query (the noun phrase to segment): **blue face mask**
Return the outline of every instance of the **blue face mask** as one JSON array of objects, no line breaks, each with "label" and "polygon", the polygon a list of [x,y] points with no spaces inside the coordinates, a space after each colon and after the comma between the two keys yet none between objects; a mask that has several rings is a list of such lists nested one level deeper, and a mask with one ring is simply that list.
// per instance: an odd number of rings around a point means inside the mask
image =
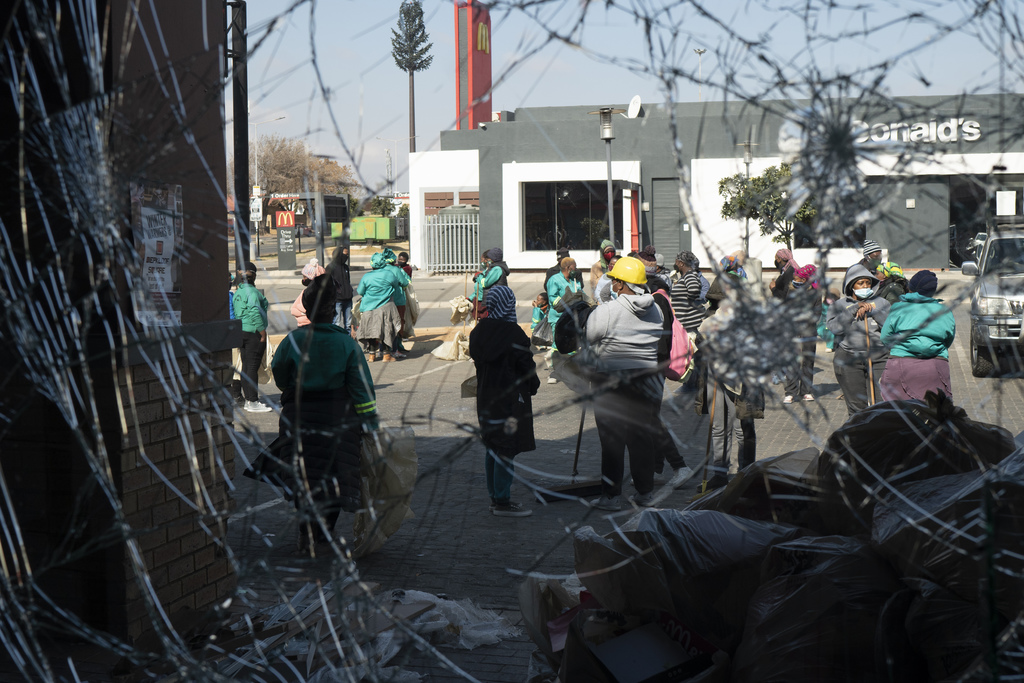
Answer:
[{"label": "blue face mask", "polygon": [[619,294],[613,290],[611,292],[611,297],[613,301],[619,297]]},{"label": "blue face mask", "polygon": [[856,297],[862,299],[866,299],[872,296],[875,291],[871,288],[867,288],[865,289],[857,289],[853,290]]}]

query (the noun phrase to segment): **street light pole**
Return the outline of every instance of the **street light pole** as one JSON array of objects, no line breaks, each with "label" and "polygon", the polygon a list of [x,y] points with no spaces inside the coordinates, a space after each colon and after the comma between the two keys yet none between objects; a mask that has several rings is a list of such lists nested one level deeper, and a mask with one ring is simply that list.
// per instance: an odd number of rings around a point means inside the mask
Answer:
[{"label": "street light pole", "polygon": [[604,107],[596,111],[587,113],[600,115],[600,138],[604,140],[606,144],[607,178],[607,203],[609,223],[609,238],[613,245],[617,245],[615,233],[614,204],[611,153],[611,142],[614,138],[612,127],[612,114],[623,113],[627,110],[608,107]]},{"label": "street light pole", "polygon": [[393,143],[395,146],[395,156],[390,158],[388,156],[391,151],[387,148],[385,149],[386,155],[386,164],[387,182],[390,196],[394,197],[394,182],[392,170],[392,159],[397,160],[397,142],[411,140],[418,136],[407,137],[403,138],[385,138],[377,136],[376,139]]},{"label": "street light pole", "polygon": [[708,50],[701,48],[697,48],[693,50],[698,56],[698,74],[699,98],[699,102],[702,101],[702,55]]},{"label": "street light pole", "polygon": [[278,121],[287,118],[284,115],[276,118],[258,122],[254,122],[249,125],[254,125],[255,153],[255,158],[254,162],[255,170],[255,178],[254,185],[259,186],[258,149],[259,145],[258,126],[267,123]]},{"label": "street light pole", "polygon": [[[747,139],[744,143],[740,143],[736,146],[742,146],[744,149],[744,162],[746,170],[745,172],[748,188],[749,190],[750,171],[750,167],[752,163],[752,147],[758,145],[751,141],[751,135],[749,130]],[[744,253],[749,257],[749,216],[745,217],[744,240]]]}]

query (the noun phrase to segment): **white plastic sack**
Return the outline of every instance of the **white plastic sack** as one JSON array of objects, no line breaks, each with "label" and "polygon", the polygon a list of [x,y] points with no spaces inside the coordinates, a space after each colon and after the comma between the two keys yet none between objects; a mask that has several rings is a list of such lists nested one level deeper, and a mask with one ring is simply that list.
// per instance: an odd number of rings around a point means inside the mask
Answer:
[{"label": "white plastic sack", "polygon": [[470,360],[468,336],[461,330],[456,332],[453,340],[444,342],[439,346],[431,351],[431,354],[440,359],[452,361],[465,360]]},{"label": "white plastic sack", "polygon": [[520,635],[520,631],[504,618],[496,612],[478,607],[468,598],[457,601],[442,598],[421,591],[407,590],[397,599],[404,604],[423,601],[433,602],[436,606],[411,621],[415,630],[435,645],[446,645],[471,650],[481,645],[491,645]]},{"label": "white plastic sack", "polygon": [[449,302],[452,309],[450,320],[453,326],[464,321],[469,316],[472,309],[472,302],[464,296],[459,295]]}]

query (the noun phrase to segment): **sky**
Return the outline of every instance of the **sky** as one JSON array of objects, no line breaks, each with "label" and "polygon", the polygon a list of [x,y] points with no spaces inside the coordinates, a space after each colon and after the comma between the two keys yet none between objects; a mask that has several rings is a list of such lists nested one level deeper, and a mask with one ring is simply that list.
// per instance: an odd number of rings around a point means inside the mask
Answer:
[{"label": "sky", "polygon": [[[812,87],[841,73],[850,75],[857,88],[877,88],[890,95],[949,95],[961,93],[1020,89],[1020,74],[1012,68],[999,70],[998,50],[1001,36],[1007,53],[1022,46],[994,29],[995,18],[975,11],[974,3],[921,0],[884,0],[851,4],[848,10],[838,3],[719,0],[710,4],[664,0],[554,1],[493,2],[492,29],[493,110],[570,105],[624,105],[636,94],[650,107],[670,96],[679,102],[745,97],[761,100],[806,96]],[[407,190],[408,144],[408,76],[393,63],[390,39],[398,17],[399,0],[248,0],[250,122],[267,122],[249,130],[305,139],[314,153],[328,155],[356,169],[365,186],[385,186],[385,148],[394,158],[395,190]],[[425,0],[423,7],[434,59],[430,68],[415,75],[417,151],[439,150],[439,132],[455,128],[455,69],[454,9],[450,1]],[[230,88],[226,108],[230,124]],[[695,48],[707,50],[698,60]]]}]

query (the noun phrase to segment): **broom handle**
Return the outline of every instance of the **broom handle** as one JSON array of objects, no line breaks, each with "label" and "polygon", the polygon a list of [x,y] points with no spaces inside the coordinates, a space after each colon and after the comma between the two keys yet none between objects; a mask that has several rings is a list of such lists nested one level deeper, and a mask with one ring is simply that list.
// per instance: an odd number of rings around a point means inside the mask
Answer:
[{"label": "broom handle", "polygon": [[871,357],[870,340],[868,317],[865,313],[864,321],[866,338],[867,358],[868,373],[870,397],[872,406],[875,402],[875,396],[873,380],[873,365]]},{"label": "broom handle", "polygon": [[587,408],[585,403],[583,403],[577,441],[575,450],[575,454],[573,466],[572,477],[578,476],[578,463],[580,452],[582,436],[585,422]]},{"label": "broom handle", "polygon": [[707,474],[710,462],[712,438],[712,432],[715,410],[715,406],[717,398],[717,381],[714,382],[712,402],[710,407],[709,430],[707,440],[703,474],[702,478],[704,483],[707,483]]}]

